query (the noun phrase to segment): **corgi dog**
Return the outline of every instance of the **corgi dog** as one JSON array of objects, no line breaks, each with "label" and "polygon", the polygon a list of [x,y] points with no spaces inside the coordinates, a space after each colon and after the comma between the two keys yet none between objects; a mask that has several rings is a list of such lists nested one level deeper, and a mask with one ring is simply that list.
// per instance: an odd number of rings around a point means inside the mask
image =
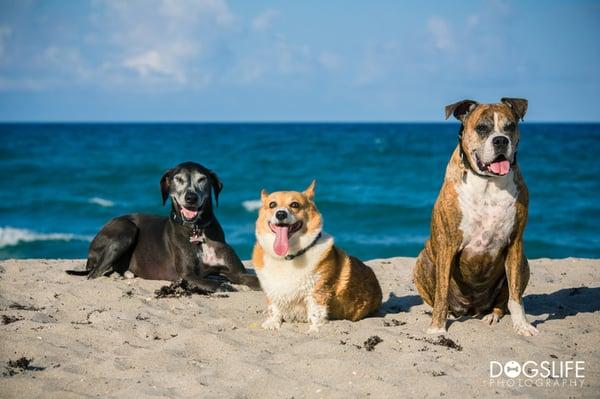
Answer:
[{"label": "corgi dog", "polygon": [[323,221],[314,201],[315,180],[304,192],[282,191],[269,194],[263,189],[261,193],[262,204],[256,224],[256,240],[252,260],[261,285],[267,297],[269,316],[261,327],[274,330],[279,329],[284,321],[308,321],[310,325],[309,332],[315,332],[330,319],[360,320],[376,312],[382,303],[382,291],[373,270],[357,259],[350,256],[334,245],[334,238],[322,231]]}]

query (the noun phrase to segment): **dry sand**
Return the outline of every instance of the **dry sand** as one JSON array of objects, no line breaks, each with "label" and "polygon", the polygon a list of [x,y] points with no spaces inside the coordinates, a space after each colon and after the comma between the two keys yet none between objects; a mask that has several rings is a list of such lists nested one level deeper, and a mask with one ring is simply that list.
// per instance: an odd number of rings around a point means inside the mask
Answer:
[{"label": "dry sand", "polygon": [[[368,262],[381,280],[385,301],[381,315],[358,322],[334,321],[326,324],[317,335],[307,335],[307,325],[285,323],[279,332],[261,330],[260,325],[265,317],[264,293],[245,291],[231,293],[226,297],[194,295],[190,297],[156,299],[153,292],[166,282],[135,279],[125,280],[110,277],[89,281],[84,278],[66,275],[64,269],[84,266],[81,260],[8,260],[0,263],[0,315],[17,317],[18,321],[0,325],[0,397],[249,397],[253,398],[286,397],[459,397],[600,397],[600,260],[567,259],[531,261],[532,276],[525,300],[526,312],[542,334],[536,337],[521,337],[514,333],[508,316],[493,328],[474,318],[451,321],[448,337],[461,346],[461,351],[425,341],[437,339],[423,333],[430,320],[429,307],[423,304],[412,286],[411,274],[414,258],[395,258]],[[525,379],[496,379],[491,384],[489,374],[490,361],[585,361],[584,379],[575,380],[578,386],[529,387]],[[23,357],[34,359],[25,370],[8,366],[8,362]],[[367,352],[364,342],[373,335],[383,341]],[[533,384],[562,383],[561,379],[533,379]],[[29,306],[28,310],[14,308],[16,304]]]}]

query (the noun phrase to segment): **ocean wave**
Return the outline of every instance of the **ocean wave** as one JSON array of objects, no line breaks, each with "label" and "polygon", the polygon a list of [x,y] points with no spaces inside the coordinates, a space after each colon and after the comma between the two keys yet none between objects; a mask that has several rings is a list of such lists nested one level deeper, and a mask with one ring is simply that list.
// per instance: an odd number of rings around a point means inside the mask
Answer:
[{"label": "ocean wave", "polygon": [[116,204],[114,202],[109,200],[98,197],[93,197],[88,200],[88,203],[98,205],[102,207],[112,207]]},{"label": "ocean wave", "polygon": [[262,205],[262,201],[260,199],[256,200],[247,200],[242,202],[242,205],[246,211],[251,212],[253,212],[259,209]]},{"label": "ocean wave", "polygon": [[62,233],[41,233],[26,229],[22,229],[8,226],[6,227],[0,227],[0,248],[11,246],[15,246],[22,242],[51,241],[91,241],[92,237],[90,236]]}]

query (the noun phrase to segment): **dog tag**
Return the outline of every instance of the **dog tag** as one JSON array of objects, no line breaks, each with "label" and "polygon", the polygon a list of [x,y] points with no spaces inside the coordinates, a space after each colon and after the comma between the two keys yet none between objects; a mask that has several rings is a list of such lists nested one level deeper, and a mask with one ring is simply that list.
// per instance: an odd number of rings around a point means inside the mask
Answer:
[{"label": "dog tag", "polygon": [[206,242],[203,236],[198,235],[194,235],[190,237],[189,242],[195,244],[201,244]]}]

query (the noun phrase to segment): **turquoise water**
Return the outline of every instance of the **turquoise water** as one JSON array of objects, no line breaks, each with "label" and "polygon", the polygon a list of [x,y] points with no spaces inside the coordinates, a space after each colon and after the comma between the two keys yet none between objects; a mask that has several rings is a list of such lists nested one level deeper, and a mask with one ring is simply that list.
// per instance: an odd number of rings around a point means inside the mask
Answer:
[{"label": "turquoise water", "polygon": [[[244,260],[250,257],[259,190],[304,189],[314,177],[318,182],[316,202],[324,217],[326,230],[334,235],[338,244],[352,254],[365,259],[395,256],[416,256],[428,234],[431,209],[437,195],[449,157],[456,144],[458,125],[454,123],[438,124],[0,124],[0,258],[84,258],[91,238],[106,221],[115,216],[132,212],[168,214],[168,207],[162,208],[158,182],[164,170],[182,161],[193,160],[215,170],[225,183],[217,213],[228,239]],[[519,160],[530,190],[531,204],[525,244],[528,257],[600,257],[600,162],[600,124],[543,124],[523,123]]]}]

